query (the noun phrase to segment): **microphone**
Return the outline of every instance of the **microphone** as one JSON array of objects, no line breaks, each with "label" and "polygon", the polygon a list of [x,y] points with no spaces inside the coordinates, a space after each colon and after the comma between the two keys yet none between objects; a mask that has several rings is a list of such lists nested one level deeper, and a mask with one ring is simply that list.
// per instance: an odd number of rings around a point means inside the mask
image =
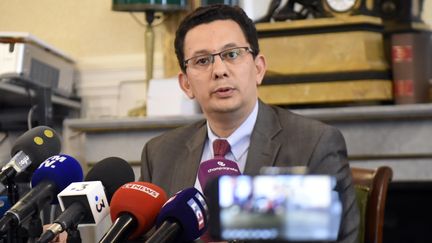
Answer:
[{"label": "microphone", "polygon": [[5,234],[11,225],[19,225],[24,221],[33,215],[39,212],[43,207],[49,203],[56,203],[57,201],[55,196],[62,190],[73,182],[82,181],[83,177],[83,173],[79,162],[70,156],[61,154],[50,157],[40,164],[40,165],[34,172],[31,183],[33,188],[22,198],[14,205],[10,209],[6,211],[4,216],[0,220],[0,235]]},{"label": "microphone", "polygon": [[11,207],[11,204],[9,199],[8,196],[4,195],[0,196],[0,217],[2,217],[7,210]]},{"label": "microphone", "polygon": [[221,158],[215,158],[202,162],[199,167],[198,174],[198,178],[203,192],[205,188],[209,181],[217,177],[224,175],[241,175],[240,170],[236,162],[227,159]]},{"label": "microphone", "polygon": [[76,182],[71,184],[66,188],[57,196],[63,211],[53,222],[50,226],[41,236],[38,242],[44,243],[49,242],[57,235],[67,229],[75,227],[79,224],[82,225],[97,225],[103,218],[109,214],[109,203],[114,193],[118,188],[126,183],[134,181],[134,172],[128,163],[123,159],[115,157],[110,157],[102,160],[95,165],[88,173],[84,182]]},{"label": "microphone", "polygon": [[168,201],[162,208],[156,220],[157,229],[153,234],[146,242],[147,243],[178,242],[191,242],[203,235],[207,228],[208,222],[208,208],[203,195],[195,188],[189,188],[179,192],[168,200]]},{"label": "microphone", "polygon": [[30,167],[28,170],[32,172],[38,167],[40,163],[49,157],[60,153],[61,146],[60,139],[56,132],[52,128],[45,126],[38,126],[26,132],[17,138],[12,148],[11,153],[12,158],[7,164],[3,166],[0,175],[0,193],[5,190],[4,182],[13,178],[18,174]]},{"label": "microphone", "polygon": [[111,218],[114,222],[113,224],[99,242],[102,243],[125,242],[127,238],[134,239],[146,232],[153,226],[158,213],[167,199],[166,194],[161,188],[153,184],[145,182],[130,182],[132,183],[127,183],[118,189],[114,194],[111,201]]}]

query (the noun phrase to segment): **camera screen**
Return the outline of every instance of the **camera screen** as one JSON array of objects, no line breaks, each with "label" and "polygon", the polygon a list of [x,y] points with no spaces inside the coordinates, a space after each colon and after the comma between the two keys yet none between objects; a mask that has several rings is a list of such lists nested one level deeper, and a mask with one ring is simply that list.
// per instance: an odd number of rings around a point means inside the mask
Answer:
[{"label": "camera screen", "polygon": [[257,240],[272,240],[309,241],[336,240],[338,232],[342,208],[338,198],[338,193],[332,190],[336,182],[333,177],[322,175],[261,175],[252,177],[244,175],[240,176],[220,176],[218,185],[220,234],[221,238],[227,240],[235,239],[242,240],[250,239]]}]

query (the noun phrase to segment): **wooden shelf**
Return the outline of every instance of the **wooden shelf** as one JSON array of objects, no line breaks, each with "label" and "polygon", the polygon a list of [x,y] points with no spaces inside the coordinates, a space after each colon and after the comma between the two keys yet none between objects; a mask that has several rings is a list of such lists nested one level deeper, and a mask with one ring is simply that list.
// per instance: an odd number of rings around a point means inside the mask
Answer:
[{"label": "wooden shelf", "polygon": [[[29,94],[33,97],[37,96],[33,90],[27,91],[24,87],[18,86],[10,83],[4,82],[0,82],[0,102],[4,102],[9,105],[14,106],[19,106],[27,102],[24,100]],[[74,109],[78,110],[81,109],[81,103],[78,101],[70,99],[55,95],[52,95],[51,99],[53,104],[63,106],[67,108]]]}]

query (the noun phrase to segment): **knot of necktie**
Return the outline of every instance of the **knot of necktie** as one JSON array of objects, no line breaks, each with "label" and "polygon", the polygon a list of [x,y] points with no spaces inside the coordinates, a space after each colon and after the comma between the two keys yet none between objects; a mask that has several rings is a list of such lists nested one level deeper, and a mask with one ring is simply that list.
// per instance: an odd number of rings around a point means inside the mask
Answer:
[{"label": "knot of necktie", "polygon": [[230,145],[228,141],[224,139],[216,139],[213,143],[214,158],[224,158],[226,154],[230,151]]}]

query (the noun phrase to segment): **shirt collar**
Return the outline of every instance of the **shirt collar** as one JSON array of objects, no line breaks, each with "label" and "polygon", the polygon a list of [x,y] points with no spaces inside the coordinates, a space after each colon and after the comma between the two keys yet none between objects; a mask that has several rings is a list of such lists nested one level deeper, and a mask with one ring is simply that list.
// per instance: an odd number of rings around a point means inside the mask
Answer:
[{"label": "shirt collar", "polygon": [[[250,142],[250,137],[252,133],[257,117],[258,111],[258,99],[254,107],[254,108],[245,121],[226,139],[230,143],[231,149],[232,154],[233,154],[236,161],[239,161],[241,156],[246,152],[249,146]],[[207,123],[208,139],[211,146],[215,140],[220,138],[214,134],[210,128],[208,121]],[[210,145],[210,149],[213,155],[213,149]]]}]

